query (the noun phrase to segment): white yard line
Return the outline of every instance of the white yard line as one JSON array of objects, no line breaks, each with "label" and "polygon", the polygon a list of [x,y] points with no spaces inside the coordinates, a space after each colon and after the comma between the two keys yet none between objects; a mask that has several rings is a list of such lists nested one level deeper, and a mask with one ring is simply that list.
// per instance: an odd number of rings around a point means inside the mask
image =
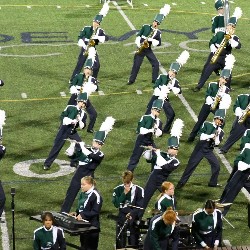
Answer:
[{"label": "white yard line", "polygon": [[5,212],[4,210],[2,214],[2,218],[5,222],[4,223],[0,223],[1,225],[0,224],[2,235],[2,249],[5,250],[10,250],[10,245],[8,232],[7,223],[5,216]]},{"label": "white yard line", "polygon": [[[198,119],[195,113],[187,101],[181,93],[180,95],[178,95],[179,98],[189,113],[195,122],[198,120]],[[116,1],[112,1],[112,2],[116,7],[119,12],[132,30],[136,30],[135,26],[134,26],[126,15]],[[230,164],[224,156],[224,155],[218,153],[218,148],[215,148],[215,152],[225,166],[229,173],[232,171],[232,168]],[[242,190],[241,190],[247,199],[250,201],[250,195],[243,187]],[[163,74],[165,74],[168,72],[161,66],[160,65],[160,69]]]}]

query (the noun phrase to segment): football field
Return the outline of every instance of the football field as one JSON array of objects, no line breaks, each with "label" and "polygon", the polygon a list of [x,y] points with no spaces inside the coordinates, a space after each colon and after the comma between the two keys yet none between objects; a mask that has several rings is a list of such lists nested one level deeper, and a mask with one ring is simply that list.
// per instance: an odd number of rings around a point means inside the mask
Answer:
[{"label": "football field", "polygon": [[[54,1],[44,0],[1,0],[0,5],[1,24],[0,29],[0,77],[6,84],[0,88],[0,109],[6,111],[6,124],[3,128],[3,144],[7,150],[5,157],[1,160],[0,176],[6,194],[5,223],[1,223],[0,249],[7,250],[12,249],[13,245],[12,197],[10,191],[14,187],[16,192],[14,197],[15,227],[15,245],[17,250],[25,250],[32,249],[33,232],[40,224],[29,219],[32,215],[39,214],[43,211],[59,211],[75,168],[69,167],[69,160],[64,153],[69,144],[67,142],[49,171],[43,171],[43,162],[51,149],[60,122],[59,118],[70,97],[68,81],[76,64],[79,52],[77,41],[78,33],[84,26],[92,24],[92,20],[103,6],[98,0],[89,1],[63,0]],[[100,25],[110,39],[97,47],[101,65],[98,77],[100,91],[92,94],[90,98],[98,113],[95,129],[97,131],[107,116],[113,116],[116,120],[113,130],[109,133],[102,150],[106,156],[95,173],[98,188],[104,199],[101,215],[101,229],[99,250],[114,250],[115,238],[115,221],[109,218],[118,213],[111,201],[114,187],[121,183],[121,174],[127,167],[128,161],[133,149],[136,136],[135,132],[139,119],[145,113],[147,104],[152,96],[151,66],[145,57],[135,84],[127,85],[133,61],[133,55],[136,48],[134,41],[137,32],[143,24],[151,24],[155,16],[166,3],[171,5],[171,11],[160,26],[162,33],[162,45],[154,50],[159,61],[161,73],[165,73],[183,50],[189,51],[190,57],[177,76],[182,88],[182,95],[176,96],[171,92],[170,99],[177,117],[185,121],[178,156],[181,166],[170,175],[169,180],[176,185],[180,178],[196,143],[187,143],[188,136],[194,125],[205,97],[206,84],[200,92],[193,93],[192,88],[196,85],[209,52],[208,43],[212,36],[211,29],[211,18],[216,14],[213,0],[177,0],[173,2],[165,1],[133,0],[133,8],[124,0],[110,1],[110,10]],[[230,1],[230,14],[237,7],[242,7],[243,15],[236,26],[236,33],[240,38],[243,48],[233,52],[236,59],[233,74],[231,98],[233,102],[226,115],[225,140],[228,136],[234,119],[233,106],[238,94],[249,94],[250,58],[249,29],[250,11],[247,0]],[[208,188],[207,184],[211,174],[210,164],[204,159],[199,165],[183,190],[176,190],[177,207],[181,210],[194,211],[202,206],[207,199],[218,199],[224,188]],[[226,218],[235,228],[224,221],[223,240],[228,240],[232,246],[250,245],[249,229],[247,219],[247,205],[250,201],[249,194],[243,190],[237,197]],[[221,163],[219,182],[225,186],[235,158],[239,152],[239,140],[226,155],[217,155]],[[142,157],[135,171],[135,183],[143,187],[150,173],[150,165]],[[168,133],[155,140],[157,147],[163,150],[167,147]],[[84,130],[78,132],[86,144],[90,144],[94,136]],[[143,218],[152,217],[148,211],[154,206],[158,193],[155,193]],[[79,237],[65,234],[66,240],[78,245]],[[209,81],[217,80],[218,76],[211,74]],[[164,124],[166,118],[162,111],[160,117]],[[211,113],[208,120],[212,121],[213,117]],[[76,200],[72,210],[76,208]]]}]

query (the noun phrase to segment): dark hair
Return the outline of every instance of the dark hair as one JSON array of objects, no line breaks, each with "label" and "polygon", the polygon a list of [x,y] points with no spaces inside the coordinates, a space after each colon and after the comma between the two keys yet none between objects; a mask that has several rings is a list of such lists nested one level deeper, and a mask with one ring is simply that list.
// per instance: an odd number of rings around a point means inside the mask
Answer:
[{"label": "dark hair", "polygon": [[207,200],[205,204],[205,209],[215,209],[215,202],[212,200]]},{"label": "dark hair", "polygon": [[127,182],[131,182],[133,179],[133,172],[132,172],[128,170],[127,170],[122,173],[122,177],[123,181]]},{"label": "dark hair", "polygon": [[55,221],[54,218],[53,214],[51,212],[45,211],[47,212],[43,212],[42,216],[41,214],[41,219],[43,223],[45,221],[47,217],[51,219],[52,220],[52,224],[54,224]]}]

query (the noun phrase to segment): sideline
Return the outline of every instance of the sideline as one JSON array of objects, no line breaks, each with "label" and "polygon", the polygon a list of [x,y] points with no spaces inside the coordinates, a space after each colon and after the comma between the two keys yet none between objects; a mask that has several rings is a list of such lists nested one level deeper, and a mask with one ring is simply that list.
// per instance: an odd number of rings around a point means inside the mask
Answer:
[{"label": "sideline", "polygon": [[[198,119],[195,113],[187,101],[182,94],[177,95],[195,122],[198,120]],[[230,174],[232,170],[232,169],[231,165],[225,157],[224,155],[219,154],[219,149],[217,148],[215,148],[215,152]],[[129,26],[132,30],[136,30],[136,29],[132,23],[131,23],[126,15],[117,3],[116,1],[112,1],[112,2],[117,8],[117,9],[121,15],[122,15]],[[246,188],[242,188],[241,191],[247,199],[249,202],[250,200],[250,194],[244,189]],[[168,73],[167,72],[160,64],[160,71],[164,74]]]}]

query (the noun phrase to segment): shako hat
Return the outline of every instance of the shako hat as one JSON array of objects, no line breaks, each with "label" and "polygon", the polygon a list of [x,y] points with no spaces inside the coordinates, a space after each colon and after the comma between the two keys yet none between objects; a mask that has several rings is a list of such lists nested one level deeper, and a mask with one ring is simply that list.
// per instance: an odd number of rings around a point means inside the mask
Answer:
[{"label": "shako hat", "polygon": [[174,71],[175,73],[179,73],[178,72],[182,66],[186,63],[189,57],[190,56],[188,51],[184,50],[176,60],[176,62],[173,62],[170,66],[170,70]]},{"label": "shako hat", "polygon": [[171,134],[171,136],[168,140],[168,148],[178,149],[179,147],[179,140],[182,134],[182,130],[184,126],[184,124],[182,120],[180,119],[176,119],[174,123],[173,124],[170,134]]},{"label": "shako hat", "polygon": [[94,138],[93,140],[102,144],[104,144],[105,141],[107,137],[107,135],[113,128],[114,122],[115,124],[115,119],[113,117],[109,116],[110,117],[106,117],[105,121],[102,123],[100,129],[95,133]]},{"label": "shako hat", "polygon": [[171,8],[170,5],[166,4],[165,4],[163,8],[160,9],[160,13],[155,16],[154,21],[156,21],[159,25],[163,20],[169,13]]},{"label": "shako hat", "polygon": [[81,101],[86,103],[88,99],[88,94],[85,92],[81,93],[80,93],[77,98],[77,102],[80,102]]},{"label": "shako hat", "polygon": [[214,119],[218,118],[224,121],[226,113],[226,110],[224,109],[217,109],[214,115]]},{"label": "shako hat", "polygon": [[218,10],[224,8],[224,1],[222,0],[215,0],[215,5],[214,6],[216,10]]},{"label": "shako hat", "polygon": [[152,107],[152,109],[161,110],[163,105],[163,100],[161,99],[157,99],[153,102]]},{"label": "shako hat", "polygon": [[104,18],[107,14],[109,10],[109,2],[105,2],[100,12],[98,12],[100,13],[96,15],[93,20],[94,21],[100,24],[103,19],[103,16]]}]

